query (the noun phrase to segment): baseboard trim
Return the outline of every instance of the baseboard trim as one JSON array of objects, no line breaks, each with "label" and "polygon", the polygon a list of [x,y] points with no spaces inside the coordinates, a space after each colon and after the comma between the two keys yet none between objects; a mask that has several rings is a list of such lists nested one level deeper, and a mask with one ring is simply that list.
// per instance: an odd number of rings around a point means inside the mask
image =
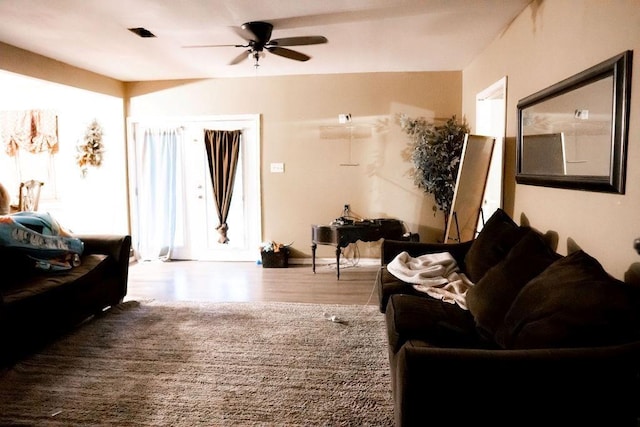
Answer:
[{"label": "baseboard trim", "polygon": [[[341,258],[341,265],[352,265],[355,263],[359,265],[368,266],[380,266],[380,258],[361,258],[355,262],[354,260]],[[294,258],[290,257],[288,260],[288,264],[295,265],[312,265],[312,258]],[[316,266],[322,266],[334,264],[334,266],[336,262],[335,258],[316,258]]]}]

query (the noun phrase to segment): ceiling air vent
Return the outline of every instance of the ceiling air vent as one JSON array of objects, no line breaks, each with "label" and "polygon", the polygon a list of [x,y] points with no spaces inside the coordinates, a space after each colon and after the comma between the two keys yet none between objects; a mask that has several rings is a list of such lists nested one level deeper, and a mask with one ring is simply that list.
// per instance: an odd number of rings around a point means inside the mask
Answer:
[{"label": "ceiling air vent", "polygon": [[139,27],[135,28],[129,28],[128,30],[134,33],[143,38],[152,38],[156,37],[153,33],[146,29],[142,27]]}]

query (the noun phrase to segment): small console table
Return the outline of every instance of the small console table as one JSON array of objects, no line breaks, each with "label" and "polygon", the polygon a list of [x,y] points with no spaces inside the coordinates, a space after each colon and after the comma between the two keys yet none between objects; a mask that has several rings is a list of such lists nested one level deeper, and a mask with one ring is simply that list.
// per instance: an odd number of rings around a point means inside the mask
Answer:
[{"label": "small console table", "polygon": [[356,221],[350,224],[338,225],[312,225],[312,266],[314,274],[315,272],[315,261],[316,249],[318,244],[336,246],[336,266],[337,278],[339,281],[340,275],[340,258],[342,249],[350,244],[359,241],[376,241],[382,238],[394,240],[406,240],[404,236],[404,225],[400,220],[394,219],[374,219],[370,220]]}]

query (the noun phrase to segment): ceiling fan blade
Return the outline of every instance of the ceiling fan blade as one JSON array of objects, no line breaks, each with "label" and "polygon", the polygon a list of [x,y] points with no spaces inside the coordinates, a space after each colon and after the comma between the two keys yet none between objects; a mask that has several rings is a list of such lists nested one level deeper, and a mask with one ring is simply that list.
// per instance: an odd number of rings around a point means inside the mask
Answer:
[{"label": "ceiling fan blade", "polygon": [[243,47],[245,48],[250,46],[246,45],[230,44],[225,44],[223,45],[186,45],[181,47],[184,48],[202,48],[221,47]]},{"label": "ceiling fan blade", "polygon": [[321,36],[301,36],[299,37],[292,37],[275,39],[268,42],[268,46],[289,46],[310,45],[327,43],[328,41],[325,37]]},{"label": "ceiling fan blade", "polygon": [[299,61],[308,61],[311,57],[302,53],[289,49],[276,46],[267,46],[266,49],[270,52],[277,55],[291,59]]},{"label": "ceiling fan blade", "polygon": [[229,62],[229,65],[234,65],[239,63],[245,60],[249,57],[249,55],[251,52],[251,50],[247,50],[245,51],[244,51],[233,59],[233,60]]}]

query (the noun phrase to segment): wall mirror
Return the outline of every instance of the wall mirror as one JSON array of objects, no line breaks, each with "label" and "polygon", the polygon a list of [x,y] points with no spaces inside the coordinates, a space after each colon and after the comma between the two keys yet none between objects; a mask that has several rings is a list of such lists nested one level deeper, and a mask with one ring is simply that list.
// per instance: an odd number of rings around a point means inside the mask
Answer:
[{"label": "wall mirror", "polygon": [[517,106],[518,118],[516,181],[521,184],[535,185],[624,194],[626,171],[626,151],[628,135],[629,109],[631,84],[632,51],[627,51],[519,101]]}]

